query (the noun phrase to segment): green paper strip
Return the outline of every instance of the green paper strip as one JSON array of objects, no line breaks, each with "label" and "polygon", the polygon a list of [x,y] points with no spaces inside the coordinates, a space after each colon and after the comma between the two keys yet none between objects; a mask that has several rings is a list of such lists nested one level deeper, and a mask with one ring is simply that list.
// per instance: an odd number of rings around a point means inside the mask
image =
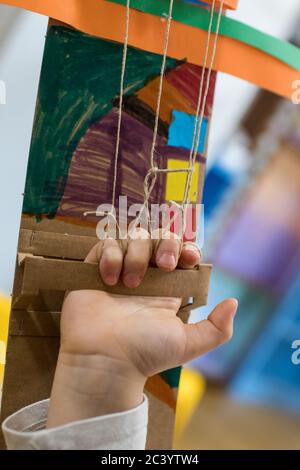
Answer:
[{"label": "green paper strip", "polygon": [[[297,70],[300,71],[300,49],[294,45],[290,43],[271,36],[253,28],[245,24],[224,16],[221,23],[220,30],[221,35],[244,43],[258,49]],[[208,10],[189,4],[182,2],[182,0],[175,0],[173,8],[173,19],[178,22],[207,31],[209,26],[210,14]],[[169,0],[130,0],[130,7],[155,16],[162,16],[168,13],[169,7]],[[107,0],[122,5],[126,6],[126,0]],[[215,13],[213,28],[213,32],[216,32],[217,16]]]}]

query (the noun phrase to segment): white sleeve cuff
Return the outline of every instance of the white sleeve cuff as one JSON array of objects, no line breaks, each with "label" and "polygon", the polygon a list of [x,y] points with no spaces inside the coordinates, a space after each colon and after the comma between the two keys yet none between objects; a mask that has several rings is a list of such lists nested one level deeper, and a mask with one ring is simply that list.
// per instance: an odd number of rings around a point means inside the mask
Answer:
[{"label": "white sleeve cuff", "polygon": [[148,400],[145,394],[143,403],[136,408],[128,411],[75,422],[47,430],[45,428],[48,414],[49,400],[42,401],[27,407],[17,412],[5,420],[2,427],[8,450],[144,450],[146,444],[148,417]]}]

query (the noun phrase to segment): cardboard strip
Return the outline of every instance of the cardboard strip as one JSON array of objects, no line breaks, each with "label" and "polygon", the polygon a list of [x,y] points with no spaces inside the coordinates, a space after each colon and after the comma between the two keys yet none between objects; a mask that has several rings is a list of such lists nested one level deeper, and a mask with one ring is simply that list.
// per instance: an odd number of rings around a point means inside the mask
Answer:
[{"label": "cardboard strip", "polygon": [[29,216],[22,214],[21,228],[23,229],[32,230],[36,232],[40,232],[57,233],[73,235],[86,236],[94,238],[96,231],[96,224],[94,223],[90,226],[86,225],[76,224],[76,220],[71,218],[63,217],[57,217],[54,219],[50,219],[46,216],[42,217],[38,222],[35,216]]},{"label": "cardboard strip", "polygon": [[35,311],[13,310],[11,315],[10,324],[10,336],[21,336],[44,337],[60,337],[60,312],[43,312]]},{"label": "cardboard strip", "polygon": [[47,312],[60,313],[62,309],[65,293],[61,291],[50,291],[46,290],[44,291],[40,291],[38,296],[21,296],[20,293],[16,293],[12,303],[14,310],[23,310],[38,312]]},{"label": "cardboard strip", "polygon": [[[1,422],[10,415],[28,405],[49,398],[56,366],[60,340],[58,337],[24,336],[10,336],[7,351],[6,362],[1,409]],[[4,441],[0,430],[0,449],[5,449]]]},{"label": "cardboard strip", "polygon": [[[300,80],[300,72],[257,49],[228,37],[220,36],[214,66],[215,70],[227,73],[248,81],[284,97],[291,98],[292,83],[296,80]],[[124,39],[125,15],[125,10],[123,6],[102,0],[90,0],[87,8],[83,7],[88,2],[69,0],[23,0],[0,0],[3,3],[23,8],[49,16],[66,23],[84,32],[122,43]],[[190,62],[202,66],[207,35],[205,31],[173,21],[171,31],[168,52],[168,56],[181,60],[185,58]],[[164,41],[165,25],[161,18],[143,13],[132,9],[130,24],[129,45],[161,55]]]},{"label": "cardboard strip", "polygon": [[[80,261],[84,260],[91,249],[97,242],[98,238],[49,232],[27,230],[22,228],[20,232],[19,243],[18,267],[28,264],[29,259],[41,260],[42,264],[48,261],[42,257],[57,258],[60,260],[75,260]],[[15,293],[14,309],[23,309],[29,306],[33,309],[56,311],[60,311],[63,298],[58,291],[72,290],[82,288],[97,289],[109,291],[106,285],[104,285],[99,277],[98,269],[96,269],[96,277],[90,285],[90,279],[83,279],[83,284],[78,282],[77,287],[62,287],[64,283],[56,288],[47,282],[44,287],[40,284],[37,290],[34,290],[30,287],[24,287],[24,278],[21,286],[19,281],[17,289]],[[178,281],[178,285],[182,290],[178,295],[183,298],[187,298],[191,297],[195,298],[193,308],[196,308],[195,304],[204,305],[207,292],[200,293],[200,285],[193,285],[194,279],[198,282],[198,275],[200,279],[201,277],[199,270],[196,278],[194,272],[177,270],[176,279],[173,280],[174,286]],[[155,268],[151,268],[152,273],[147,281],[148,286],[143,284],[139,289],[129,291],[133,295],[168,295],[158,293],[155,284],[159,286],[159,279],[162,272]],[[121,283],[113,293],[129,294],[127,289]],[[206,276],[210,270],[210,265],[207,272],[205,268],[204,287],[209,280]],[[46,292],[50,290],[57,291],[55,295],[49,296]],[[175,296],[178,292],[178,287],[176,287],[171,296]],[[185,291],[185,284],[191,291]],[[79,269],[85,269],[80,267],[83,263],[78,263]],[[182,276],[182,280],[176,280],[178,276]],[[185,308],[181,308],[181,316]],[[189,310],[191,304],[187,304]],[[142,288],[143,292],[138,291]],[[169,276],[167,281],[170,282]],[[57,265],[61,268],[61,264]],[[99,287],[99,280],[101,284]]]},{"label": "cardboard strip", "polygon": [[[296,70],[300,71],[300,49],[291,43],[279,39],[262,32],[243,23],[232,19],[223,15],[221,23],[219,34],[246,44],[256,48],[288,65]],[[210,20],[210,12],[204,8],[200,9],[193,5],[189,5],[177,0],[174,4],[172,16],[175,21],[207,31],[208,31]],[[161,17],[166,13],[169,4],[169,0],[131,0],[131,7],[145,13]],[[126,6],[126,0],[106,0],[114,3]],[[212,31],[216,33],[217,18],[218,14],[215,13]]]},{"label": "cardboard strip", "polygon": [[[98,266],[95,264],[89,264],[78,261],[72,261],[44,258],[32,256],[27,256],[22,261],[23,276],[19,294],[17,298],[31,298],[39,295],[39,292],[43,290],[54,291],[62,291],[87,289],[92,290],[103,290],[110,293],[118,295],[128,295],[128,289],[120,281],[116,286],[112,287],[106,286],[99,275]],[[212,266],[208,265],[200,265],[198,269],[192,270],[179,270],[169,273],[163,272],[156,268],[149,268],[143,281],[140,287],[134,289],[130,289],[130,295],[142,296],[180,297],[182,298],[193,299],[193,302],[183,306],[182,310],[189,310],[205,305],[207,301]]]},{"label": "cardboard strip", "polygon": [[19,251],[22,252],[34,255],[58,258],[72,260],[84,260],[95,244],[99,241],[96,237],[92,237],[45,232],[40,231],[36,232],[31,230],[21,229],[19,240]]}]

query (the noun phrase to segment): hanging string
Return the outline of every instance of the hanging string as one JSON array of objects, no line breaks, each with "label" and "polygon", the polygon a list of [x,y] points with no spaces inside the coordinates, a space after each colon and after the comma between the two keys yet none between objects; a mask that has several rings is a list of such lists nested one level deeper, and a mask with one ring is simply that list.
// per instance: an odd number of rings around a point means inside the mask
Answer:
[{"label": "hanging string", "polygon": [[125,31],[124,44],[123,51],[121,73],[120,90],[120,95],[118,115],[118,122],[117,133],[115,154],[114,169],[113,187],[112,198],[112,208],[115,208],[116,196],[117,181],[118,171],[118,165],[120,149],[121,128],[122,124],[123,99],[124,97],[124,87],[126,67],[128,48],[129,34],[130,12],[130,0],[126,0],[126,10]]},{"label": "hanging string", "polygon": [[[144,182],[144,202],[141,210],[135,222],[133,229],[137,226],[146,208],[148,229],[151,222],[149,211],[149,201],[155,186],[159,173],[187,173],[186,181],[184,191],[184,196],[182,204],[171,202],[177,206],[184,216],[185,207],[188,203],[192,184],[192,180],[195,168],[201,134],[202,125],[204,117],[209,90],[211,75],[215,58],[222,14],[225,0],[221,0],[211,58],[208,70],[207,65],[209,54],[216,0],[213,0],[208,31],[205,53],[200,82],[199,91],[192,143],[189,159],[189,167],[185,168],[171,169],[161,169],[156,166],[155,160],[160,112],[163,89],[163,84],[166,66],[174,0],[170,0],[169,11],[167,17],[167,22],[165,34],[161,68],[153,134],[150,156],[150,168],[145,177]],[[107,215],[112,217],[118,225],[116,218],[113,212],[115,207],[120,146],[121,134],[125,76],[129,38],[130,10],[130,0],[126,0],[126,18],[124,43],[122,61],[120,87],[120,94],[116,143],[113,180],[112,197],[112,207],[110,212],[98,214],[97,215],[103,216]],[[168,225],[169,229],[174,222],[178,215],[177,213],[172,219]],[[203,95],[206,70],[207,69],[206,87]],[[96,214],[93,212],[87,212],[84,215]]]},{"label": "hanging string", "polygon": [[[189,200],[193,174],[195,170],[195,166],[198,153],[202,127],[210,85],[211,75],[215,59],[220,28],[220,27],[224,4],[224,0],[221,0],[218,16],[211,58],[207,73],[206,82],[206,86],[203,98],[202,100],[205,74],[205,66],[203,67],[200,85],[200,89],[198,99],[197,110],[195,120],[194,130],[191,150],[189,160],[190,164],[190,168],[193,168],[193,172],[187,175],[182,206],[188,204]],[[216,0],[214,0],[212,5],[210,21],[208,32],[208,40],[205,55],[205,64],[207,63],[209,51],[210,39],[212,31],[213,22]],[[201,106],[201,100],[202,102],[202,109]],[[199,112],[201,107],[201,113]]]},{"label": "hanging string", "polygon": [[[167,170],[168,173],[179,172],[186,172],[187,174],[183,201],[181,205],[175,204],[181,211],[183,224],[182,233],[184,235],[186,223],[185,209],[189,201],[189,197],[192,184],[192,179],[195,171],[195,167],[201,134],[201,130],[209,91],[211,75],[215,58],[222,14],[224,4],[224,0],[221,1],[218,17],[211,59],[207,73],[206,88],[203,96],[204,82],[210,47],[210,42],[212,31],[216,0],[212,1],[211,12],[206,45],[204,61],[202,69],[198,99],[191,150],[189,160],[189,168],[183,169]],[[150,198],[156,183],[157,177],[161,170],[154,165],[154,151],[151,155],[151,167],[146,176],[144,184],[144,206],[147,210],[148,224],[149,226],[149,212],[148,207]],[[164,73],[164,68],[161,77],[160,90],[156,112],[156,121],[158,126],[160,109],[161,95]],[[164,229],[164,232],[168,231],[179,215],[175,214]],[[168,41],[166,40],[163,58],[163,63],[165,63],[167,54]],[[154,137],[156,143],[157,137],[157,128]],[[166,36],[170,32],[166,30]],[[171,14],[168,19],[171,21]],[[201,100],[203,104],[201,109]],[[153,149],[155,150],[155,143]]]},{"label": "hanging string", "polygon": [[118,172],[118,168],[120,149],[122,118],[124,91],[125,76],[127,59],[129,38],[130,10],[130,0],[126,0],[125,28],[124,43],[123,49],[121,70],[120,89],[117,131],[114,164],[113,180],[112,191],[112,195],[111,210],[106,212],[99,212],[89,211],[84,213],[84,216],[95,215],[102,217],[108,216],[108,218],[113,220],[116,224],[118,231],[120,231],[118,222],[115,213],[114,214],[116,200],[117,182]]},{"label": "hanging string", "polygon": [[139,215],[137,219],[137,223],[139,222],[140,218],[143,214],[146,208],[147,223],[149,229],[150,222],[149,201],[157,180],[158,174],[160,171],[155,164],[155,155],[157,143],[158,129],[160,113],[164,77],[165,73],[169,40],[172,21],[172,17],[174,0],[170,0],[168,16],[167,17],[167,22],[164,40],[163,56],[161,68],[157,101],[155,117],[155,121],[150,156],[150,168],[144,180],[144,203]]},{"label": "hanging string", "polygon": [[[220,27],[224,4],[224,0],[221,0],[216,29],[211,59],[208,69],[207,67],[210,45],[210,40],[212,32],[213,22],[215,11],[216,0],[214,0],[211,7],[211,11],[205,53],[200,82],[197,107],[194,125],[194,129],[190,154],[189,159],[189,171],[186,180],[183,200],[181,204],[171,201],[179,210],[179,214],[174,214],[164,231],[168,231],[175,222],[180,213],[181,215],[181,233],[180,235],[182,238],[186,230],[186,208],[190,201],[190,193],[192,185],[192,179],[195,172],[195,168],[201,134],[202,127],[207,101],[210,85],[212,71],[215,58]],[[204,81],[207,68],[206,88],[203,96]]]},{"label": "hanging string", "polygon": [[142,208],[137,217],[133,226],[133,230],[137,227],[146,209],[146,216],[148,228],[150,228],[151,218],[149,208],[149,202],[157,180],[158,175],[161,173],[191,173],[194,171],[192,167],[188,168],[168,169],[161,169],[156,166],[155,161],[155,154],[157,142],[159,120],[163,88],[163,84],[166,67],[167,56],[169,41],[172,20],[172,16],[174,0],[170,0],[169,10],[167,18],[167,24],[165,34],[162,63],[161,67],[159,85],[155,117],[155,122],[150,157],[150,168],[144,180],[144,202]]},{"label": "hanging string", "polygon": [[172,20],[173,4],[175,0],[170,0],[170,3],[166,29],[163,54],[163,58],[161,68],[159,86],[157,102],[155,118],[155,123],[154,127],[153,138],[150,157],[151,167],[153,168],[155,163],[154,161],[154,157],[157,143],[158,129],[160,112],[162,95],[163,89],[163,83],[166,66],[168,46],[169,44],[169,39]]},{"label": "hanging string", "polygon": [[171,202],[179,209],[179,213],[173,215],[164,231],[168,231],[181,213],[182,224],[181,235],[182,237],[186,230],[186,216],[185,214],[187,205],[189,202],[190,193],[192,185],[192,179],[195,172],[195,166],[198,153],[199,144],[201,136],[201,132],[210,85],[210,80],[216,53],[217,42],[219,34],[220,26],[224,3],[224,0],[221,1],[217,24],[213,46],[211,60],[207,71],[206,88],[204,93],[204,83],[208,60],[209,55],[211,35],[212,35],[213,21],[215,12],[216,0],[214,0],[211,7],[210,18],[204,58],[199,88],[198,98],[191,149],[189,157],[189,167],[185,184],[183,202],[179,204],[173,201]]}]

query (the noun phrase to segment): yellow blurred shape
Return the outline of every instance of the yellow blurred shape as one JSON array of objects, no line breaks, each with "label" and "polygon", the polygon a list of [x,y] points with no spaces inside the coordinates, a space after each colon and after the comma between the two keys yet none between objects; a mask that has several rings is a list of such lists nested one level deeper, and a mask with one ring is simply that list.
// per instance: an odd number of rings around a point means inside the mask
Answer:
[{"label": "yellow blurred shape", "polygon": [[0,294],[0,389],[1,389],[3,378],[5,358],[6,346],[7,342],[9,317],[11,304],[10,299]]},{"label": "yellow blurred shape", "polygon": [[[187,178],[188,172],[178,172],[174,173],[167,173],[166,192],[166,201],[175,201],[179,202],[183,201],[184,195],[185,183]],[[189,196],[191,202],[193,203],[197,202],[198,196],[199,175],[200,169],[200,164],[196,162],[195,169],[192,179],[192,183]],[[171,170],[180,169],[184,169],[189,167],[189,162],[182,160],[168,159],[168,169]]]},{"label": "yellow blurred shape", "polygon": [[183,368],[181,375],[178,394],[175,429],[175,449],[176,447],[176,441],[179,439],[194,413],[199,403],[203,396],[205,389],[205,381],[201,374],[200,374],[195,370],[187,368]]}]

